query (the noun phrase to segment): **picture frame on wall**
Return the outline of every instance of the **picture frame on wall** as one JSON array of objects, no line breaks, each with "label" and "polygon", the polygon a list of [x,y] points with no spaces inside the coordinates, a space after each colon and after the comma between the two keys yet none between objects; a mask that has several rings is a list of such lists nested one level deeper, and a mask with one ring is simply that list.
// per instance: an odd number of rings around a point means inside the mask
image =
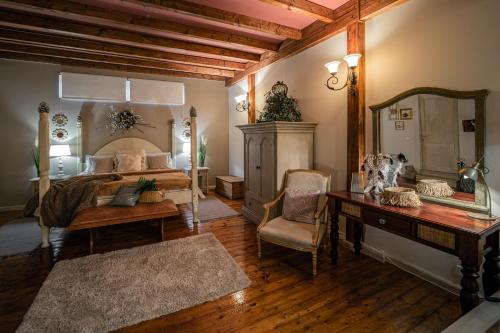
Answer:
[{"label": "picture frame on wall", "polygon": [[394,121],[399,119],[399,115],[398,110],[396,105],[392,105],[394,106],[389,107],[389,119],[390,121]]},{"label": "picture frame on wall", "polygon": [[402,120],[412,120],[413,118],[413,109],[411,108],[401,108],[400,111],[400,115],[399,119]]},{"label": "picture frame on wall", "polygon": [[395,130],[398,131],[403,131],[405,130],[405,126],[404,121],[395,121]]}]

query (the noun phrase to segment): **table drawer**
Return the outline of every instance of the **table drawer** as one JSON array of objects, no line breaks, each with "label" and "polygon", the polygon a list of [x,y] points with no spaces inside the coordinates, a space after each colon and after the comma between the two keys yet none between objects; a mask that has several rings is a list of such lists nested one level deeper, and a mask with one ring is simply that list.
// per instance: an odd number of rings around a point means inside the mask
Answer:
[{"label": "table drawer", "polygon": [[394,233],[407,237],[411,237],[411,223],[407,221],[365,209],[364,212],[364,220],[366,224],[374,226],[388,231]]}]

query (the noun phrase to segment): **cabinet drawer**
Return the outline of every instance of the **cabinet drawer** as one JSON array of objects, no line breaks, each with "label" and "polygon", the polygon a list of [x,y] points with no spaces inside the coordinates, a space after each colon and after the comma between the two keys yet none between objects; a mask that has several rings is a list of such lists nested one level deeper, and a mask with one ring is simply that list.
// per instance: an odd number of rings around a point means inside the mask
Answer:
[{"label": "cabinet drawer", "polygon": [[364,220],[366,224],[374,226],[402,236],[411,237],[411,223],[404,220],[382,214],[372,211],[368,210],[364,210]]},{"label": "cabinet drawer", "polygon": [[263,205],[260,201],[255,199],[248,195],[246,196],[245,197],[245,206],[249,209],[255,212],[257,215],[262,216],[264,215],[264,209],[262,205]]}]

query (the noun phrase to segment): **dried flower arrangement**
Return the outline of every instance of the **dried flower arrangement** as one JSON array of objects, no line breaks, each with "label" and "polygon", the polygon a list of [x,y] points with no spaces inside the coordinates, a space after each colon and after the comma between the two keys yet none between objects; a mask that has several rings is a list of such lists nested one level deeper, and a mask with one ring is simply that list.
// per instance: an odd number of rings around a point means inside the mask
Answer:
[{"label": "dried flower arrangement", "polygon": [[142,126],[146,127],[155,128],[155,127],[147,123],[145,123],[142,117],[134,112],[132,106],[127,104],[127,107],[121,110],[116,110],[112,104],[110,110],[106,114],[108,121],[105,125],[106,129],[110,130],[111,135],[122,132],[126,132],[132,129],[136,129],[142,133],[145,133],[137,126]]}]

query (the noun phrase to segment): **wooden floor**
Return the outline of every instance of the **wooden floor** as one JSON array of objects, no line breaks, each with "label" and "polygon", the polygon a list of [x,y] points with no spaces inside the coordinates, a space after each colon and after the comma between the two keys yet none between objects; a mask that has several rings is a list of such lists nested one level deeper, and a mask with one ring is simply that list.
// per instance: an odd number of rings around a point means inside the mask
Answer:
[{"label": "wooden floor", "polygon": [[[120,330],[120,332],[312,332],[439,332],[460,316],[459,298],[388,264],[382,264],[366,256],[356,257],[346,249],[341,249],[338,266],[334,268],[324,250],[319,256],[318,275],[312,278],[310,255],[264,244],[262,261],[258,261],[255,236],[257,227],[240,216],[202,223],[197,228],[193,227],[188,210],[183,206],[183,217],[170,220],[165,227],[166,239],[175,239],[199,233],[212,232],[241,266],[252,281],[249,288],[217,300]],[[29,255],[12,256],[0,259],[0,332],[14,332],[55,261],[88,255],[88,233],[84,231],[68,233],[58,231],[51,236],[52,246],[50,250],[37,249]],[[149,224],[132,224],[100,229],[97,233],[95,252],[104,252],[157,242],[160,237],[156,222]],[[242,201],[222,200],[236,210],[240,210]]]}]

